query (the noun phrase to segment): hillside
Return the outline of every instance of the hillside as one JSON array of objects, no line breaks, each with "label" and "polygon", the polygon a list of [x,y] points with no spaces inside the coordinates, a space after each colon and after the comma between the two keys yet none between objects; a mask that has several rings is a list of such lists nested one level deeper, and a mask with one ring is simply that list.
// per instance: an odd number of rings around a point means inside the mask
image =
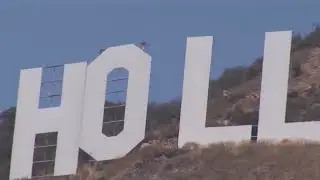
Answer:
[{"label": "hillside", "polygon": [[96,180],[100,179],[121,180],[218,180],[255,180],[259,179],[264,180],[316,180],[320,178],[319,170],[320,158],[319,153],[320,145],[311,143],[307,144],[296,142],[288,142],[276,145],[267,143],[253,144],[246,143],[239,145],[235,145],[231,143],[213,145],[207,148],[200,148],[195,145],[188,148],[179,149],[175,148],[167,148],[156,145],[144,148],[138,152],[133,153],[121,159],[105,164],[100,164],[90,167],[87,166],[83,167],[78,175],[74,176],[75,179],[85,179]]},{"label": "hillside", "polygon": [[[320,159],[317,151],[320,150],[320,145],[295,143],[283,145],[275,145],[248,143],[239,146],[225,145],[214,145],[208,148],[199,148],[194,145],[183,149],[177,149],[177,136],[179,129],[179,121],[180,103],[177,99],[164,104],[150,104],[148,108],[147,129],[147,138],[132,153],[121,159],[105,162],[97,166],[101,169],[94,173],[108,179],[131,179],[135,180],[154,179],[231,179],[319,179],[320,175],[318,172],[320,163]],[[237,67],[228,69],[217,79],[210,81],[208,104],[207,126],[246,125],[256,125],[258,121],[260,87],[263,57],[258,57],[249,67]],[[291,64],[286,118],[286,122],[309,121],[320,121],[320,27],[315,27],[312,32],[303,36],[298,34],[294,36],[292,44]],[[1,114],[0,135],[0,179],[8,179],[13,127],[15,112],[15,108],[10,108]],[[84,152],[79,153],[80,165],[84,165],[90,158]],[[81,173],[86,173],[81,167]]]}]

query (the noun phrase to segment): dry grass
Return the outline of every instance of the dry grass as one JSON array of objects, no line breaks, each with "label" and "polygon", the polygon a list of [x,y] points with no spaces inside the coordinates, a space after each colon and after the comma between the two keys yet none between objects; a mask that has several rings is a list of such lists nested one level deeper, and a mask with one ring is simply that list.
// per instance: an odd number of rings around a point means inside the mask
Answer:
[{"label": "dry grass", "polygon": [[153,145],[133,153],[123,158],[109,162],[105,164],[97,164],[93,166],[85,166],[80,169],[78,174],[69,179],[78,180],[98,180],[102,179],[113,180],[186,180],[247,180],[316,180],[320,179],[320,144],[312,143],[304,141],[284,141],[280,143],[263,142],[259,143],[251,143],[247,142],[239,144],[228,143],[214,144],[204,148],[195,145],[191,145],[182,149],[172,148],[168,149]]}]

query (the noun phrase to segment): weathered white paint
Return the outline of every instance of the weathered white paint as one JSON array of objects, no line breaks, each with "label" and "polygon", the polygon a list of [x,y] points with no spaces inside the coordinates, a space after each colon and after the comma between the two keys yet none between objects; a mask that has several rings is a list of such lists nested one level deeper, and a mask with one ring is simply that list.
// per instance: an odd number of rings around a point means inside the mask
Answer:
[{"label": "weathered white paint", "polygon": [[213,37],[211,36],[207,37],[193,37],[187,39],[187,47],[186,52],[184,74],[181,110],[180,120],[179,139],[178,144],[181,148],[185,143],[192,142],[204,145],[217,142],[226,141],[232,141],[249,140],[251,133],[251,125],[240,126],[218,127],[205,127],[206,119],[208,93],[211,61]]},{"label": "weathered white paint", "polygon": [[260,109],[259,120],[258,139],[264,140],[267,139],[271,140],[296,139],[306,139],[318,141],[320,140],[320,122],[316,121],[308,122],[303,122],[285,123],[288,81],[289,73],[290,56],[292,32],[290,31],[284,31],[282,32],[272,32],[266,33],[262,80],[261,89]]},{"label": "weathered white paint", "polygon": [[64,68],[64,73],[61,106],[59,107],[42,109],[38,109],[42,72],[42,68],[27,69],[21,71],[20,76],[16,116],[12,152],[10,175],[10,179],[13,179],[25,177],[30,178],[32,173],[32,169],[34,146],[35,136],[37,133],[58,132],[58,138],[56,154],[54,175],[61,175],[76,173],[79,143],[79,138],[81,123],[81,114],[83,106],[83,91],[85,83],[86,69],[87,62],[80,62],[82,63],[66,64]]},{"label": "weathered white paint", "polygon": [[[145,135],[146,118],[148,101],[149,87],[149,82],[151,67],[151,57],[135,45],[123,45],[125,46],[112,47],[107,49],[88,66],[87,71],[86,83],[82,124],[81,147],[85,151],[98,161],[114,159],[124,156],[129,152],[139,143],[144,139]],[[102,132],[104,107],[107,75],[114,69],[121,67],[125,68],[129,74],[127,94],[124,124],[124,129],[117,136],[109,137],[105,136]]]}]

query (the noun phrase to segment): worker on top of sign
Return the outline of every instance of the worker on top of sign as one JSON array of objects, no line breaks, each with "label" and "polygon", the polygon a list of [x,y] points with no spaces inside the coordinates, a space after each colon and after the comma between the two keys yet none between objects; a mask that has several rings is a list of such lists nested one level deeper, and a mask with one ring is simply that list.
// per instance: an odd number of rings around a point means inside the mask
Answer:
[{"label": "worker on top of sign", "polygon": [[147,41],[142,41],[142,42],[135,44],[137,46],[143,50],[145,50],[146,47],[149,46],[149,43],[145,42]]}]

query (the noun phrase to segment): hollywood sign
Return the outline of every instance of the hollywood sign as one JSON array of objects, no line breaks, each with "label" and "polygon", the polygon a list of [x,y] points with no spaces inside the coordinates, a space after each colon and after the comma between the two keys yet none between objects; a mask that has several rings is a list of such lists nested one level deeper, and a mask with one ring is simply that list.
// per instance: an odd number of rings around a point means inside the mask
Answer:
[{"label": "hollywood sign", "polygon": [[[39,133],[58,132],[58,136],[54,170],[54,176],[76,174],[79,147],[98,161],[109,160],[119,158],[125,155],[144,139],[145,135],[146,118],[151,64],[151,56],[133,44],[108,48],[90,64],[83,62],[64,65],[64,73],[61,106],[52,108],[38,109],[42,68],[38,68],[21,70],[19,85],[11,164],[10,179],[25,177],[31,178],[32,170],[35,135]],[[194,142],[205,145],[211,143],[225,141],[237,141],[250,140],[252,126],[248,125],[225,127],[205,127],[208,91],[212,52],[213,36],[187,38],[183,86],[179,136],[178,141],[179,148],[188,142]],[[307,122],[285,123],[285,117],[292,31],[281,31],[279,32],[267,32],[265,36],[263,69],[261,86],[258,139],[269,139],[280,140],[286,138],[302,138],[314,140],[320,140],[320,122]],[[120,67],[127,69],[129,74],[124,124],[124,130],[116,136],[108,137],[101,133],[103,119],[107,74],[113,70]]]}]

